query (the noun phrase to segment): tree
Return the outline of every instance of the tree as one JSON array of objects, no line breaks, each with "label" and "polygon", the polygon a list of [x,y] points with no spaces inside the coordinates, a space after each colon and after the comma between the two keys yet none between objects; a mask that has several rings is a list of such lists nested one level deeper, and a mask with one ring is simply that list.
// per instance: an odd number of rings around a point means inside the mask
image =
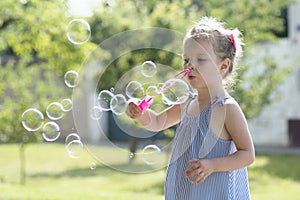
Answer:
[{"label": "tree", "polygon": [[0,143],[7,142],[15,142],[20,143],[21,175],[21,183],[25,183],[25,160],[24,151],[26,143],[42,141],[41,132],[29,132],[24,129],[21,124],[21,116],[24,111],[30,107],[34,107],[38,109],[46,116],[46,108],[49,103],[53,101],[59,101],[71,95],[71,90],[64,87],[63,76],[70,69],[78,70],[86,54],[93,46],[90,42],[82,46],[74,45],[68,41],[66,35],[66,27],[71,17],[66,17],[67,13],[67,8],[64,0],[50,0],[44,1],[34,0],[26,1],[4,0],[0,2],[1,13],[0,11],[0,51],[1,63],[0,77],[2,81],[0,85],[0,119],[1,123],[0,128]]},{"label": "tree", "polygon": [[66,17],[67,9],[63,0],[47,1],[40,1],[36,0],[20,2],[16,2],[12,0],[1,0],[0,27],[0,43],[1,69],[0,76],[3,81],[0,87],[0,95],[5,98],[1,98],[1,111],[0,118],[3,123],[0,127],[0,142],[19,142],[23,140],[23,134],[24,130],[20,125],[22,112],[31,107],[38,107],[45,115],[45,109],[50,102],[64,98],[66,94],[71,96],[71,91],[63,87],[63,77],[66,72],[71,69],[78,70],[84,58],[93,45],[87,44],[81,46],[72,44],[66,37],[66,28],[71,18]]}]

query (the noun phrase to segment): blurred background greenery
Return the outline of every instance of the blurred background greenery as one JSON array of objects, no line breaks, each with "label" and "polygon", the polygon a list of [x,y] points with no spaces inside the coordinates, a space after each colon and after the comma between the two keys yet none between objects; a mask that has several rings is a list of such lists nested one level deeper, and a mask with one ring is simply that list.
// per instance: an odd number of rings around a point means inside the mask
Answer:
[{"label": "blurred background greenery", "polygon": [[[24,130],[20,125],[22,112],[30,107],[39,107],[44,114],[48,104],[55,99],[64,98],[67,94],[71,95],[71,91],[63,87],[63,76],[69,70],[79,70],[82,63],[88,54],[100,43],[113,35],[127,30],[146,27],[164,27],[184,33],[196,20],[205,15],[217,17],[228,23],[232,27],[238,27],[244,35],[246,47],[244,60],[250,60],[256,51],[251,48],[254,43],[273,40],[285,34],[285,18],[282,17],[291,1],[270,1],[259,0],[251,2],[245,0],[235,1],[219,1],[215,0],[203,1],[195,1],[191,0],[185,1],[170,0],[158,1],[153,0],[145,1],[138,0],[124,1],[115,1],[112,5],[104,1],[99,3],[91,16],[72,16],[68,9],[67,2],[62,0],[25,0],[21,1],[11,0],[1,0],[1,6],[0,31],[1,35],[0,42],[1,69],[0,74],[1,81],[0,88],[1,103],[0,122],[0,142],[4,143],[11,142],[20,142],[26,140],[33,141],[37,140],[34,134],[30,136],[23,134]],[[247,92],[238,82],[232,95],[239,101],[248,119],[256,116],[260,113],[263,106],[273,101],[272,91],[280,84],[292,67],[279,66],[266,56],[255,62],[264,63],[262,71],[267,73],[256,74],[252,77],[245,77],[247,72],[256,63],[241,62],[238,80],[247,81]],[[181,63],[172,63],[174,57],[151,51],[142,50],[132,57],[128,56],[120,62],[114,62],[112,67],[108,68],[102,82],[109,84],[115,82],[136,63],[146,60],[159,60],[163,63],[170,63],[170,66],[180,69]],[[66,35],[66,27],[69,21],[77,17],[81,17],[86,20],[90,25],[92,32],[90,40],[83,45],[75,45],[68,41]]]},{"label": "blurred background greenery", "polygon": [[[118,33],[129,30],[147,27],[162,27],[178,31],[184,34],[191,25],[204,15],[216,17],[228,23],[229,28],[239,27],[244,36],[245,47],[244,58],[241,62],[237,84],[231,93],[240,103],[248,119],[254,118],[260,114],[264,105],[267,105],[276,100],[281,94],[274,94],[274,89],[278,87],[294,66],[281,66],[277,63],[267,54],[258,58],[256,54],[258,48],[255,44],[271,41],[276,42],[279,38],[287,36],[286,17],[287,7],[294,1],[268,0],[257,0],[253,1],[241,0],[208,0],[204,1],[188,0],[129,0],[99,1],[95,5],[93,12],[85,16],[78,16],[70,11],[68,1],[64,0],[0,0],[0,67],[0,148],[11,148],[3,144],[22,144],[14,147],[20,149],[21,155],[25,156],[24,145],[30,143],[43,143],[40,133],[29,133],[21,126],[21,114],[30,107],[36,107],[44,113],[47,105],[53,101],[71,96],[73,91],[63,85],[64,74],[69,70],[79,70],[86,57],[100,43]],[[112,67],[107,68],[102,80],[103,85],[108,88],[132,67],[146,60],[157,60],[179,70],[181,65],[175,55],[171,55],[164,52],[145,50],[139,50],[111,63]],[[69,22],[76,18],[82,18],[88,22],[92,33],[89,41],[81,45],[74,45],[66,38],[66,28]],[[4,151],[0,151],[2,166],[7,164],[11,155]],[[261,73],[252,75],[246,72],[259,63],[262,67]],[[2,177],[0,184],[7,182],[16,182],[15,177],[9,181]],[[12,193],[19,190],[8,189]],[[162,194],[158,192],[158,196],[162,198]],[[159,186],[161,191],[162,185],[160,181]],[[10,167],[16,167],[14,162]],[[49,198],[44,199],[56,199],[56,197]],[[0,178],[4,174],[0,172]],[[56,184],[56,181],[49,184]]]}]

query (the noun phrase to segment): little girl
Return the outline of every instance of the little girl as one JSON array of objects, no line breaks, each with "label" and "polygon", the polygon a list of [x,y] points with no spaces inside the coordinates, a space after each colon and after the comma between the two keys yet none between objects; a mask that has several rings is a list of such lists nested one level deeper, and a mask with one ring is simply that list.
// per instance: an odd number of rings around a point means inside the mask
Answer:
[{"label": "little girl", "polygon": [[228,85],[236,68],[236,64],[242,53],[242,43],[240,37],[240,33],[237,29],[229,30],[224,28],[224,24],[213,18],[204,17],[187,32],[183,42],[183,52],[184,68],[190,70],[187,79],[191,87],[197,90],[197,95],[192,95],[182,104],[173,106],[158,114],[149,109],[142,112],[135,103],[129,102],[126,114],[136,120],[145,128],[152,131],[160,131],[179,123],[175,136],[172,153],[167,173],[165,185],[165,199],[170,200],[225,200],[238,199],[245,200],[250,199],[248,180],[246,167],[254,162],[255,156],[252,140],[245,117],[239,105],[227,92],[224,86]]}]

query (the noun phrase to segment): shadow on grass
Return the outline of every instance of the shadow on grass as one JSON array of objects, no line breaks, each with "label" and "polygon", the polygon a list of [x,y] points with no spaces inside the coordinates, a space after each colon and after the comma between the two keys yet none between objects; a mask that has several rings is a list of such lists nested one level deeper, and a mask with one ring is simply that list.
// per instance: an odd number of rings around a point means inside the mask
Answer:
[{"label": "shadow on grass", "polygon": [[[48,172],[36,173],[29,175],[28,176],[28,177],[33,178],[37,178],[50,177],[54,178],[73,177],[84,177],[101,176],[105,177],[106,176],[111,176],[117,173],[120,174],[134,174],[132,173],[126,173],[126,169],[134,167],[140,171],[144,169],[146,171],[151,171],[151,168],[142,164],[129,165],[127,164],[123,164],[121,165],[115,165],[110,167],[103,165],[98,165],[94,168],[96,169],[84,168],[72,168],[58,173]],[[125,172],[120,171],[113,168],[121,169],[120,168],[124,169]],[[152,170],[152,172],[155,171],[159,171],[157,170]]]},{"label": "shadow on grass", "polygon": [[254,166],[248,169],[250,170],[264,174],[268,174],[272,176],[284,179],[289,179],[300,182],[300,172],[299,168],[300,164],[300,156],[294,155],[270,155],[266,156],[262,155],[258,155],[258,157],[266,158],[266,162],[262,165],[260,165]]}]

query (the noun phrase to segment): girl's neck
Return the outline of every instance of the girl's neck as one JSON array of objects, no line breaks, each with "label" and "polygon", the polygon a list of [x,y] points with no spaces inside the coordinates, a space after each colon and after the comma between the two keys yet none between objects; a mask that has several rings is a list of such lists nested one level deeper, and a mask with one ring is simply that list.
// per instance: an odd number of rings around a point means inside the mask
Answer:
[{"label": "girl's neck", "polygon": [[205,103],[210,102],[210,103],[218,96],[224,98],[228,96],[229,96],[226,90],[222,87],[213,88],[209,88],[205,87],[207,88],[202,88],[197,90],[198,92],[197,99],[199,103]]}]

